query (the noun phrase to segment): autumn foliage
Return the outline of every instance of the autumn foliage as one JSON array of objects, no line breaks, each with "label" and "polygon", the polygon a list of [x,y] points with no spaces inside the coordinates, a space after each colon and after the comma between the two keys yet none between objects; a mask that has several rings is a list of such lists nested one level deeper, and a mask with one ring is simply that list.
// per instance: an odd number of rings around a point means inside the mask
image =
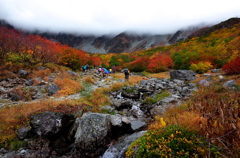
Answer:
[{"label": "autumn foliage", "polygon": [[223,66],[222,70],[225,71],[226,74],[231,75],[236,74],[240,74],[240,56],[237,57],[224,65]]},{"label": "autumn foliage", "polygon": [[150,64],[148,66],[147,70],[150,72],[154,72],[154,73],[166,71],[167,70],[173,66],[173,60],[168,56],[159,56],[161,57],[156,57],[150,60]]},{"label": "autumn foliage", "polygon": [[[37,66],[44,65],[47,63],[53,63],[63,65],[71,68],[75,70],[80,69],[82,65],[83,65],[90,61],[89,55],[85,52],[68,46],[67,45],[63,45],[57,42],[53,42],[45,38],[43,38],[38,35],[34,35],[32,34],[28,35],[18,31],[4,27],[0,27],[0,58],[1,64],[5,63],[6,66],[10,69],[15,67],[22,68],[33,68]],[[96,57],[90,60],[94,64],[99,64],[100,58]]]},{"label": "autumn foliage", "polygon": [[191,70],[192,70],[197,73],[201,74],[206,72],[213,67],[211,63],[208,61],[202,61],[195,63],[191,64],[190,69]]},{"label": "autumn foliage", "polygon": [[[0,32],[0,56],[1,64],[5,64],[10,69],[26,67],[31,68],[51,62],[57,64],[66,66],[74,70],[80,70],[83,65],[88,64],[96,67],[101,65],[106,68],[111,68],[114,64],[120,70],[124,68],[128,68],[133,72],[149,71],[150,72],[160,72],[165,71],[170,68],[179,69],[191,69],[199,73],[203,73],[210,68],[220,68],[224,65],[224,70],[227,70],[226,74],[234,74],[238,73],[237,69],[238,69],[237,63],[240,47],[240,23],[230,28],[219,29],[206,36],[196,37],[174,44],[176,45],[163,46],[135,52],[133,53],[109,54],[89,54],[80,50],[48,40],[37,35],[29,34],[25,34],[22,32],[11,29],[5,27],[1,27]],[[207,63],[207,67],[203,65]]]}]

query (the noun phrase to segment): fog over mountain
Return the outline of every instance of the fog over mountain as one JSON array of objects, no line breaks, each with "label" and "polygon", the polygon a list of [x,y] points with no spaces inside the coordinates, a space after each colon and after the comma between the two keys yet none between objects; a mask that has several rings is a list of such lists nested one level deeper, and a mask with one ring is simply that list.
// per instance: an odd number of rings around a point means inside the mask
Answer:
[{"label": "fog over mountain", "polygon": [[122,32],[127,31],[138,33],[167,34],[172,34],[179,30],[194,25],[203,24],[215,24],[230,18],[240,16],[240,0],[234,0],[223,1],[211,0],[194,1],[188,0],[170,0],[166,1],[152,0],[118,0],[114,1],[108,0],[90,0],[86,1],[80,0],[40,0],[0,0],[0,18],[5,20],[16,27],[33,31],[38,30],[42,32],[61,32],[79,34],[94,34],[98,35],[111,34],[118,34]]}]

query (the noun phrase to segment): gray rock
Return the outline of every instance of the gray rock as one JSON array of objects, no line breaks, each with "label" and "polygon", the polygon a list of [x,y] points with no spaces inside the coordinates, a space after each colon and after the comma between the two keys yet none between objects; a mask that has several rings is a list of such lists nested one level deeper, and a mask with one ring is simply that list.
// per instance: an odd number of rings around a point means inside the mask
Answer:
[{"label": "gray rock", "polygon": [[0,86],[6,87],[4,86],[8,83],[4,80],[0,82]]},{"label": "gray rock", "polygon": [[138,120],[134,121],[131,122],[131,127],[133,130],[134,131],[138,131],[144,128],[144,126],[145,128],[147,124],[145,122]]},{"label": "gray rock", "polygon": [[31,128],[29,127],[22,127],[17,130],[17,135],[20,140],[23,140],[29,137],[30,136]]},{"label": "gray rock", "polygon": [[109,112],[114,112],[114,108],[113,107],[109,105],[104,105],[106,106],[102,106],[101,109],[103,110],[107,110]]},{"label": "gray rock", "polygon": [[113,105],[114,106],[115,106],[117,110],[125,109],[128,108],[128,109],[132,107],[132,101],[129,99],[122,99],[124,98],[116,99],[116,98],[111,101]]},{"label": "gray rock", "polygon": [[105,152],[101,158],[121,158],[125,157],[125,153],[127,149],[130,145],[131,144],[146,133],[146,131],[140,131],[142,132],[137,132],[127,136],[120,138],[115,144],[110,146]]},{"label": "gray rock", "polygon": [[197,83],[199,84],[197,85],[208,86],[211,84],[205,79],[201,80]]},{"label": "gray rock", "polygon": [[111,139],[111,118],[109,114],[89,113],[85,113],[82,117],[80,121],[79,126],[75,135],[75,145],[78,150],[82,153],[84,153],[86,157],[95,157],[100,156],[101,153],[105,150],[105,146],[110,143]]},{"label": "gray rock", "polygon": [[174,71],[170,71],[170,78],[171,80],[176,79],[186,81],[191,81],[196,79],[196,73],[192,72],[194,71],[188,70],[172,70]]},{"label": "gray rock", "polygon": [[145,85],[149,82],[148,81],[143,79],[143,80],[140,81],[140,85],[144,86]]},{"label": "gray rock", "polygon": [[3,153],[4,154],[8,152],[9,151],[3,148],[1,148],[0,151],[0,153]]},{"label": "gray rock", "polygon": [[39,70],[43,70],[48,69],[46,67],[42,66],[37,68]]},{"label": "gray rock", "polygon": [[55,84],[51,84],[47,86],[47,91],[49,96],[56,94],[60,89],[60,87]]},{"label": "gray rock", "polygon": [[118,79],[118,82],[124,83],[126,81],[123,79]]},{"label": "gray rock", "polygon": [[26,77],[28,75],[28,71],[24,70],[19,70],[18,73],[19,77]]},{"label": "gray rock", "polygon": [[7,90],[3,87],[0,86],[0,94],[4,94],[7,93]]},{"label": "gray rock", "polygon": [[54,76],[48,76],[48,82],[53,82],[55,78]]},{"label": "gray rock", "polygon": [[32,86],[33,84],[33,79],[30,79],[28,80],[24,83],[28,86]]},{"label": "gray rock", "polygon": [[30,120],[30,124],[32,128],[32,132],[37,135],[45,137],[51,137],[60,133],[64,131],[69,130],[69,127],[73,124],[75,119],[73,115],[64,114],[60,113],[50,112],[46,111],[48,112],[39,113],[32,116],[31,116]]},{"label": "gray rock", "polygon": [[111,124],[114,126],[122,127],[122,116],[115,115],[111,115]]},{"label": "gray rock", "polygon": [[206,77],[210,77],[212,75],[210,74],[202,74]]},{"label": "gray rock", "polygon": [[171,103],[177,102],[179,100],[177,98],[170,96],[168,97],[166,97],[162,99],[162,100],[157,103],[157,104],[161,105]]},{"label": "gray rock", "polygon": [[128,88],[124,88],[124,90],[122,92],[122,96],[126,98],[135,99],[139,99],[140,97],[140,93],[136,87],[126,87]]},{"label": "gray rock", "polygon": [[216,73],[220,72],[220,69],[212,69],[211,71],[212,73]]},{"label": "gray rock", "polygon": [[74,72],[70,70],[67,70],[68,73],[72,76],[77,76],[77,73]]},{"label": "gray rock", "polygon": [[15,92],[13,91],[8,94],[8,95],[12,101],[18,101],[22,98]]},{"label": "gray rock", "polygon": [[232,88],[232,87],[236,86],[236,82],[233,80],[232,80],[225,82],[223,85],[223,87],[228,87]]}]

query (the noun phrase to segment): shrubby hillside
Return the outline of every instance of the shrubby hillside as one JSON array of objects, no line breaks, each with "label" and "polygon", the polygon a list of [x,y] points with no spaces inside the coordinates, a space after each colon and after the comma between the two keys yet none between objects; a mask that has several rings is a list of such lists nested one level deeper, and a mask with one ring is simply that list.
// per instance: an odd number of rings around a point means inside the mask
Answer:
[{"label": "shrubby hillside", "polygon": [[[197,84],[197,91],[192,96],[183,101],[182,105],[169,109],[162,115],[152,117],[151,123],[147,128],[148,132],[129,147],[126,153],[126,157],[155,157],[159,156],[166,157],[178,156],[211,157],[239,157],[239,149],[240,145],[239,134],[239,100],[240,96],[239,92],[240,56],[240,26],[238,18],[232,18],[221,24],[197,32],[190,38],[172,45],[156,47],[149,49],[131,53],[109,54],[91,54],[47,39],[33,34],[29,34],[4,26],[0,28],[0,94],[6,93],[4,88],[12,89],[11,85],[16,85],[18,81],[24,81],[28,78],[19,79],[17,73],[21,70],[28,70],[30,79],[33,79],[33,86],[39,86],[42,84],[46,84],[50,74],[56,78],[52,81],[62,89],[53,97],[65,97],[70,94],[81,93],[83,97],[78,99],[48,100],[28,104],[22,103],[13,106],[12,102],[7,102],[8,106],[0,108],[0,147],[11,149],[15,149],[26,145],[23,141],[19,141],[16,136],[16,130],[25,125],[29,125],[29,120],[32,115],[46,111],[50,111],[66,113],[77,113],[76,116],[80,117],[83,113],[91,111],[92,112],[114,114],[107,110],[103,111],[100,107],[111,104],[109,94],[124,88],[129,93],[135,92],[134,89],[126,89],[144,80],[155,81],[154,78],[159,78],[163,79],[162,85],[169,81],[169,70],[174,70],[182,69],[191,70],[197,73],[197,81],[185,81],[184,84],[194,85]],[[133,74],[129,81],[123,82],[124,74],[117,73],[108,78],[104,79],[104,83],[99,83],[100,88],[92,90],[88,87],[95,86],[100,79],[93,68],[93,74],[89,74],[81,72],[82,66],[88,64],[92,68],[102,66],[108,69],[115,65],[118,72],[124,68],[128,68]],[[20,93],[24,101],[31,101],[30,97],[33,93],[33,89],[28,90],[24,87],[18,86],[14,89]],[[144,102],[149,110],[159,100],[158,96],[162,91],[150,97],[145,96]],[[225,85],[229,79],[233,85],[229,86]],[[77,75],[72,75],[68,73],[73,71],[77,72]],[[151,90],[151,85],[145,85],[147,90]],[[182,92],[187,87],[182,87],[177,89]],[[44,82],[37,82],[40,76]],[[199,84],[200,79],[203,79],[204,84]],[[158,88],[164,87],[158,83]],[[178,83],[183,85],[183,81]],[[171,89],[167,93],[175,90]],[[5,104],[4,100],[0,101]],[[217,70],[216,72],[209,70]],[[124,115],[124,111],[120,114]],[[1,85],[5,86],[3,89]]]}]

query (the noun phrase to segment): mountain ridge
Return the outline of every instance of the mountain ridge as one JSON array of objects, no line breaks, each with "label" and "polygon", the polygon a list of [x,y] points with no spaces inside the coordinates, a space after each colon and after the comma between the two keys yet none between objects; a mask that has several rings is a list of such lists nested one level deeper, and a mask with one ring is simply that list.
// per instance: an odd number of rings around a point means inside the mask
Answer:
[{"label": "mountain ridge", "polygon": [[[66,33],[62,33],[42,32],[36,31],[30,34],[40,35],[40,36],[48,39],[55,42],[60,42],[61,44],[65,44],[71,47],[79,49],[89,53],[99,53],[103,54],[114,53],[131,53],[133,52],[160,46],[165,46],[174,44],[183,40],[206,35],[216,30],[223,28],[229,28],[235,24],[240,23],[240,18],[231,18],[227,20],[212,26],[201,26],[189,27],[185,29],[181,29],[172,34],[146,34],[127,32],[123,32],[115,35],[111,34],[101,35],[100,36],[94,35],[81,35]],[[17,29],[11,25],[5,20],[0,20],[0,26],[4,26],[13,29]]]}]

